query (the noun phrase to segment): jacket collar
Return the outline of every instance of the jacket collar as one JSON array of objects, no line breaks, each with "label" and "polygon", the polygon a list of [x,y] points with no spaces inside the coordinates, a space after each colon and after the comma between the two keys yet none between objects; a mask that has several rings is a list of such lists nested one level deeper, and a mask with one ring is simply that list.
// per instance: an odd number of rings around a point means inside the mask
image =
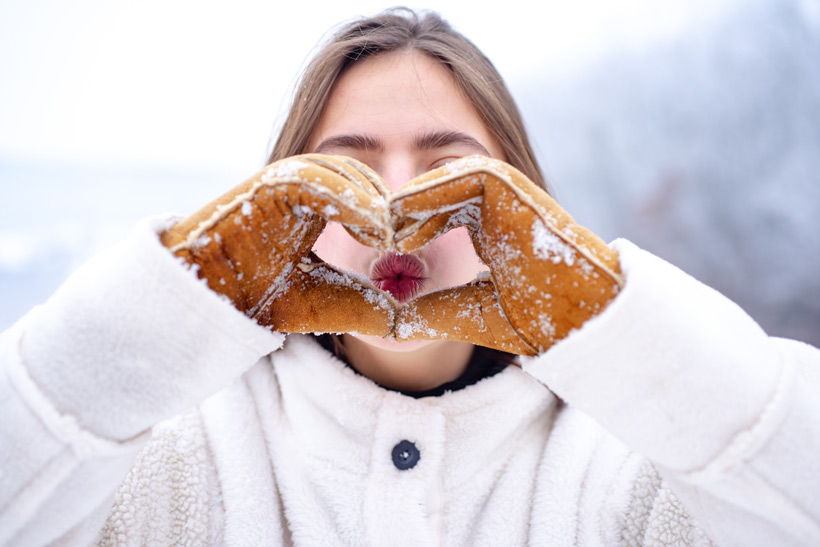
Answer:
[{"label": "jacket collar", "polygon": [[523,430],[531,430],[545,434],[549,430],[559,405],[558,400],[545,386],[518,367],[512,367],[463,389],[434,397],[413,398],[381,387],[344,364],[319,345],[312,335],[289,335],[283,350],[272,355],[272,362],[285,419],[298,431],[305,446],[319,446],[336,439],[338,443],[363,456],[373,445],[407,438],[421,441],[428,453],[436,453],[445,467],[455,470],[450,479],[465,480],[489,459],[497,461],[512,450]]}]

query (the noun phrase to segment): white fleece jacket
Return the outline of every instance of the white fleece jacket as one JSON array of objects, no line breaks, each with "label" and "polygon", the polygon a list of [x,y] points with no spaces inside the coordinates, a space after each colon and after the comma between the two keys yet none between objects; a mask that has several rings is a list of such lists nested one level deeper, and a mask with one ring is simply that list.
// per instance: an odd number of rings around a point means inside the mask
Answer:
[{"label": "white fleece jacket", "polygon": [[[627,280],[625,289],[605,312],[545,354],[457,392],[417,400],[382,389],[334,359],[309,336],[283,336],[257,326],[208,289],[161,247],[156,236],[162,222],[142,224],[127,241],[84,266],[49,300],[0,337],[0,545],[50,544],[195,545],[820,545],[820,351],[798,342],[768,338],[744,312],[715,292],[626,241],[615,242]],[[418,463],[403,471],[394,466],[392,451],[404,439],[418,449]]]}]

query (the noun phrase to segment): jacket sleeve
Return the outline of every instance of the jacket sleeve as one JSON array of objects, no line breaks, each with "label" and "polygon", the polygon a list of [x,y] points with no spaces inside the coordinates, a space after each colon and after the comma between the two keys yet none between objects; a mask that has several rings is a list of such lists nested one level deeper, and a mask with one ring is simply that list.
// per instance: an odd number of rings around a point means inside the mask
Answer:
[{"label": "jacket sleeve", "polygon": [[44,544],[56,540],[84,545],[93,540],[108,511],[115,492],[154,424],[187,410],[234,379],[262,357],[280,347],[284,336],[265,329],[235,310],[231,304],[211,291],[160,244],[157,234],[168,220],[154,220],[141,223],[126,240],[91,260],[68,279],[46,303],[32,311],[0,338],[0,504],[0,545]]},{"label": "jacket sleeve", "polygon": [[667,263],[623,240],[614,242],[627,281],[622,292],[602,314],[539,357],[527,361],[523,366],[571,405],[583,411],[634,450],[649,458],[698,522],[716,542],[730,544],[791,545],[820,544],[820,479],[816,463],[820,448],[820,350],[799,342],[768,337],[759,326],[734,303]]}]

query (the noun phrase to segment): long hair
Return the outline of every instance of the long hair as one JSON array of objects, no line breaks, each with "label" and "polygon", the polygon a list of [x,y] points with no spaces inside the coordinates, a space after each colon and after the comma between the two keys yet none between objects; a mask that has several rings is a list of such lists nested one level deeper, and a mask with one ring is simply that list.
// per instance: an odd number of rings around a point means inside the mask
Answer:
[{"label": "long hair", "polygon": [[442,63],[452,74],[456,82],[471,103],[490,132],[497,140],[503,151],[506,161],[521,171],[534,182],[546,190],[547,186],[530,143],[521,115],[503,80],[493,65],[472,42],[456,31],[435,12],[417,12],[404,8],[393,8],[373,17],[357,20],[342,27],[318,52],[306,68],[296,88],[291,107],[269,157],[268,162],[307,152],[308,143],[317,127],[334,86],[341,74],[353,64],[378,54],[407,49],[421,52]]},{"label": "long hair", "polygon": [[[309,151],[308,144],[319,123],[335,84],[346,69],[355,63],[380,54],[409,49],[428,55],[447,68],[490,132],[498,141],[506,160],[542,188],[548,188],[536,158],[519,111],[502,78],[488,58],[472,43],[434,12],[418,12],[405,8],[393,8],[373,17],[360,19],[342,26],[309,62],[296,88],[291,107],[268,159],[268,163]],[[471,362],[485,363],[517,364],[515,355],[477,346]],[[345,360],[345,349],[340,335],[318,335],[320,343],[341,359]]]}]

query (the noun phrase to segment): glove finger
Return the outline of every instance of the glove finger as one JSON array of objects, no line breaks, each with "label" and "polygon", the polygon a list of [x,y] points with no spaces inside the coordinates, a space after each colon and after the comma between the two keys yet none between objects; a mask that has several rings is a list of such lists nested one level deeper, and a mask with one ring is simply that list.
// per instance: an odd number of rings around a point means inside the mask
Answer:
[{"label": "glove finger", "polygon": [[390,213],[396,220],[394,244],[398,252],[409,253],[416,252],[437,237],[456,227],[465,226],[472,231],[477,228],[480,217],[480,207],[483,191],[483,181],[480,175],[460,172],[452,169],[449,164],[429,172],[413,180],[392,198],[390,205]]},{"label": "glove finger", "polygon": [[[263,213],[273,213],[273,218],[260,218],[258,228],[265,233],[281,235],[292,227],[282,220],[292,214],[297,217],[318,216],[330,221],[336,221],[363,235],[364,238],[381,239],[387,237],[390,225],[383,185],[364,171],[365,166],[329,156],[304,155],[273,163],[227,193],[213,201],[163,234],[163,243],[174,252],[195,246],[196,242],[216,229],[231,223],[249,225],[255,207],[263,209]],[[274,197],[273,205],[258,203],[265,193]]]},{"label": "glove finger", "polygon": [[399,309],[394,332],[395,339],[401,341],[424,339],[442,339],[462,341],[522,355],[534,355],[538,352],[520,337],[507,319],[499,303],[495,289],[491,281],[476,281],[469,284],[437,291],[423,295],[407,303]]},{"label": "glove finger", "polygon": [[505,177],[488,174],[485,180],[480,231],[472,236],[478,256],[490,266],[493,279],[498,289],[503,310],[513,326],[530,345],[543,351],[581,326],[592,316],[600,312],[613,297],[622,284],[617,257],[597,236],[579,226],[544,192],[524,178],[513,181]]},{"label": "glove finger", "polygon": [[367,165],[353,158],[345,156],[334,156],[319,154],[305,154],[300,157],[315,164],[336,172],[340,175],[346,178],[353,184],[372,194],[375,198],[379,196],[387,200],[391,194],[389,189],[381,178]]},{"label": "glove finger", "polygon": [[383,188],[361,165],[326,156],[313,155],[293,158],[274,163],[162,234],[162,243],[178,256],[199,268],[199,274],[213,290],[229,297],[240,310],[250,313],[259,308],[283,284],[288,266],[309,252],[328,219],[340,222],[358,233],[360,240],[380,243],[389,239],[390,227],[387,217]]},{"label": "glove finger", "polygon": [[386,248],[390,243],[392,232],[391,222],[387,210],[387,197],[389,193],[381,179],[365,165],[350,158],[311,154],[294,157],[293,161],[303,164],[297,177],[281,176],[275,171],[267,182],[274,193],[282,198],[295,214],[309,215],[314,214],[320,216],[326,220],[341,223],[360,243],[377,248]]},{"label": "glove finger", "polygon": [[281,332],[341,333],[350,332],[384,337],[390,334],[394,324],[396,301],[386,293],[375,288],[366,280],[354,277],[323,262],[312,254],[295,265],[285,280],[287,286],[270,294],[252,315],[259,323]]},{"label": "glove finger", "polygon": [[[614,277],[619,277],[620,270],[617,252],[609,248],[604,241],[591,231],[580,225],[542,188],[533,183],[521,172],[509,165],[500,170],[493,168],[486,171],[484,179],[490,189],[485,188],[485,194],[497,191],[502,192],[507,188],[514,192],[518,200],[533,211],[535,215],[543,221],[545,227],[581,256],[601,269],[609,272]],[[485,214],[494,208],[498,211],[503,211],[506,204],[499,199],[495,204],[485,206]]]}]

